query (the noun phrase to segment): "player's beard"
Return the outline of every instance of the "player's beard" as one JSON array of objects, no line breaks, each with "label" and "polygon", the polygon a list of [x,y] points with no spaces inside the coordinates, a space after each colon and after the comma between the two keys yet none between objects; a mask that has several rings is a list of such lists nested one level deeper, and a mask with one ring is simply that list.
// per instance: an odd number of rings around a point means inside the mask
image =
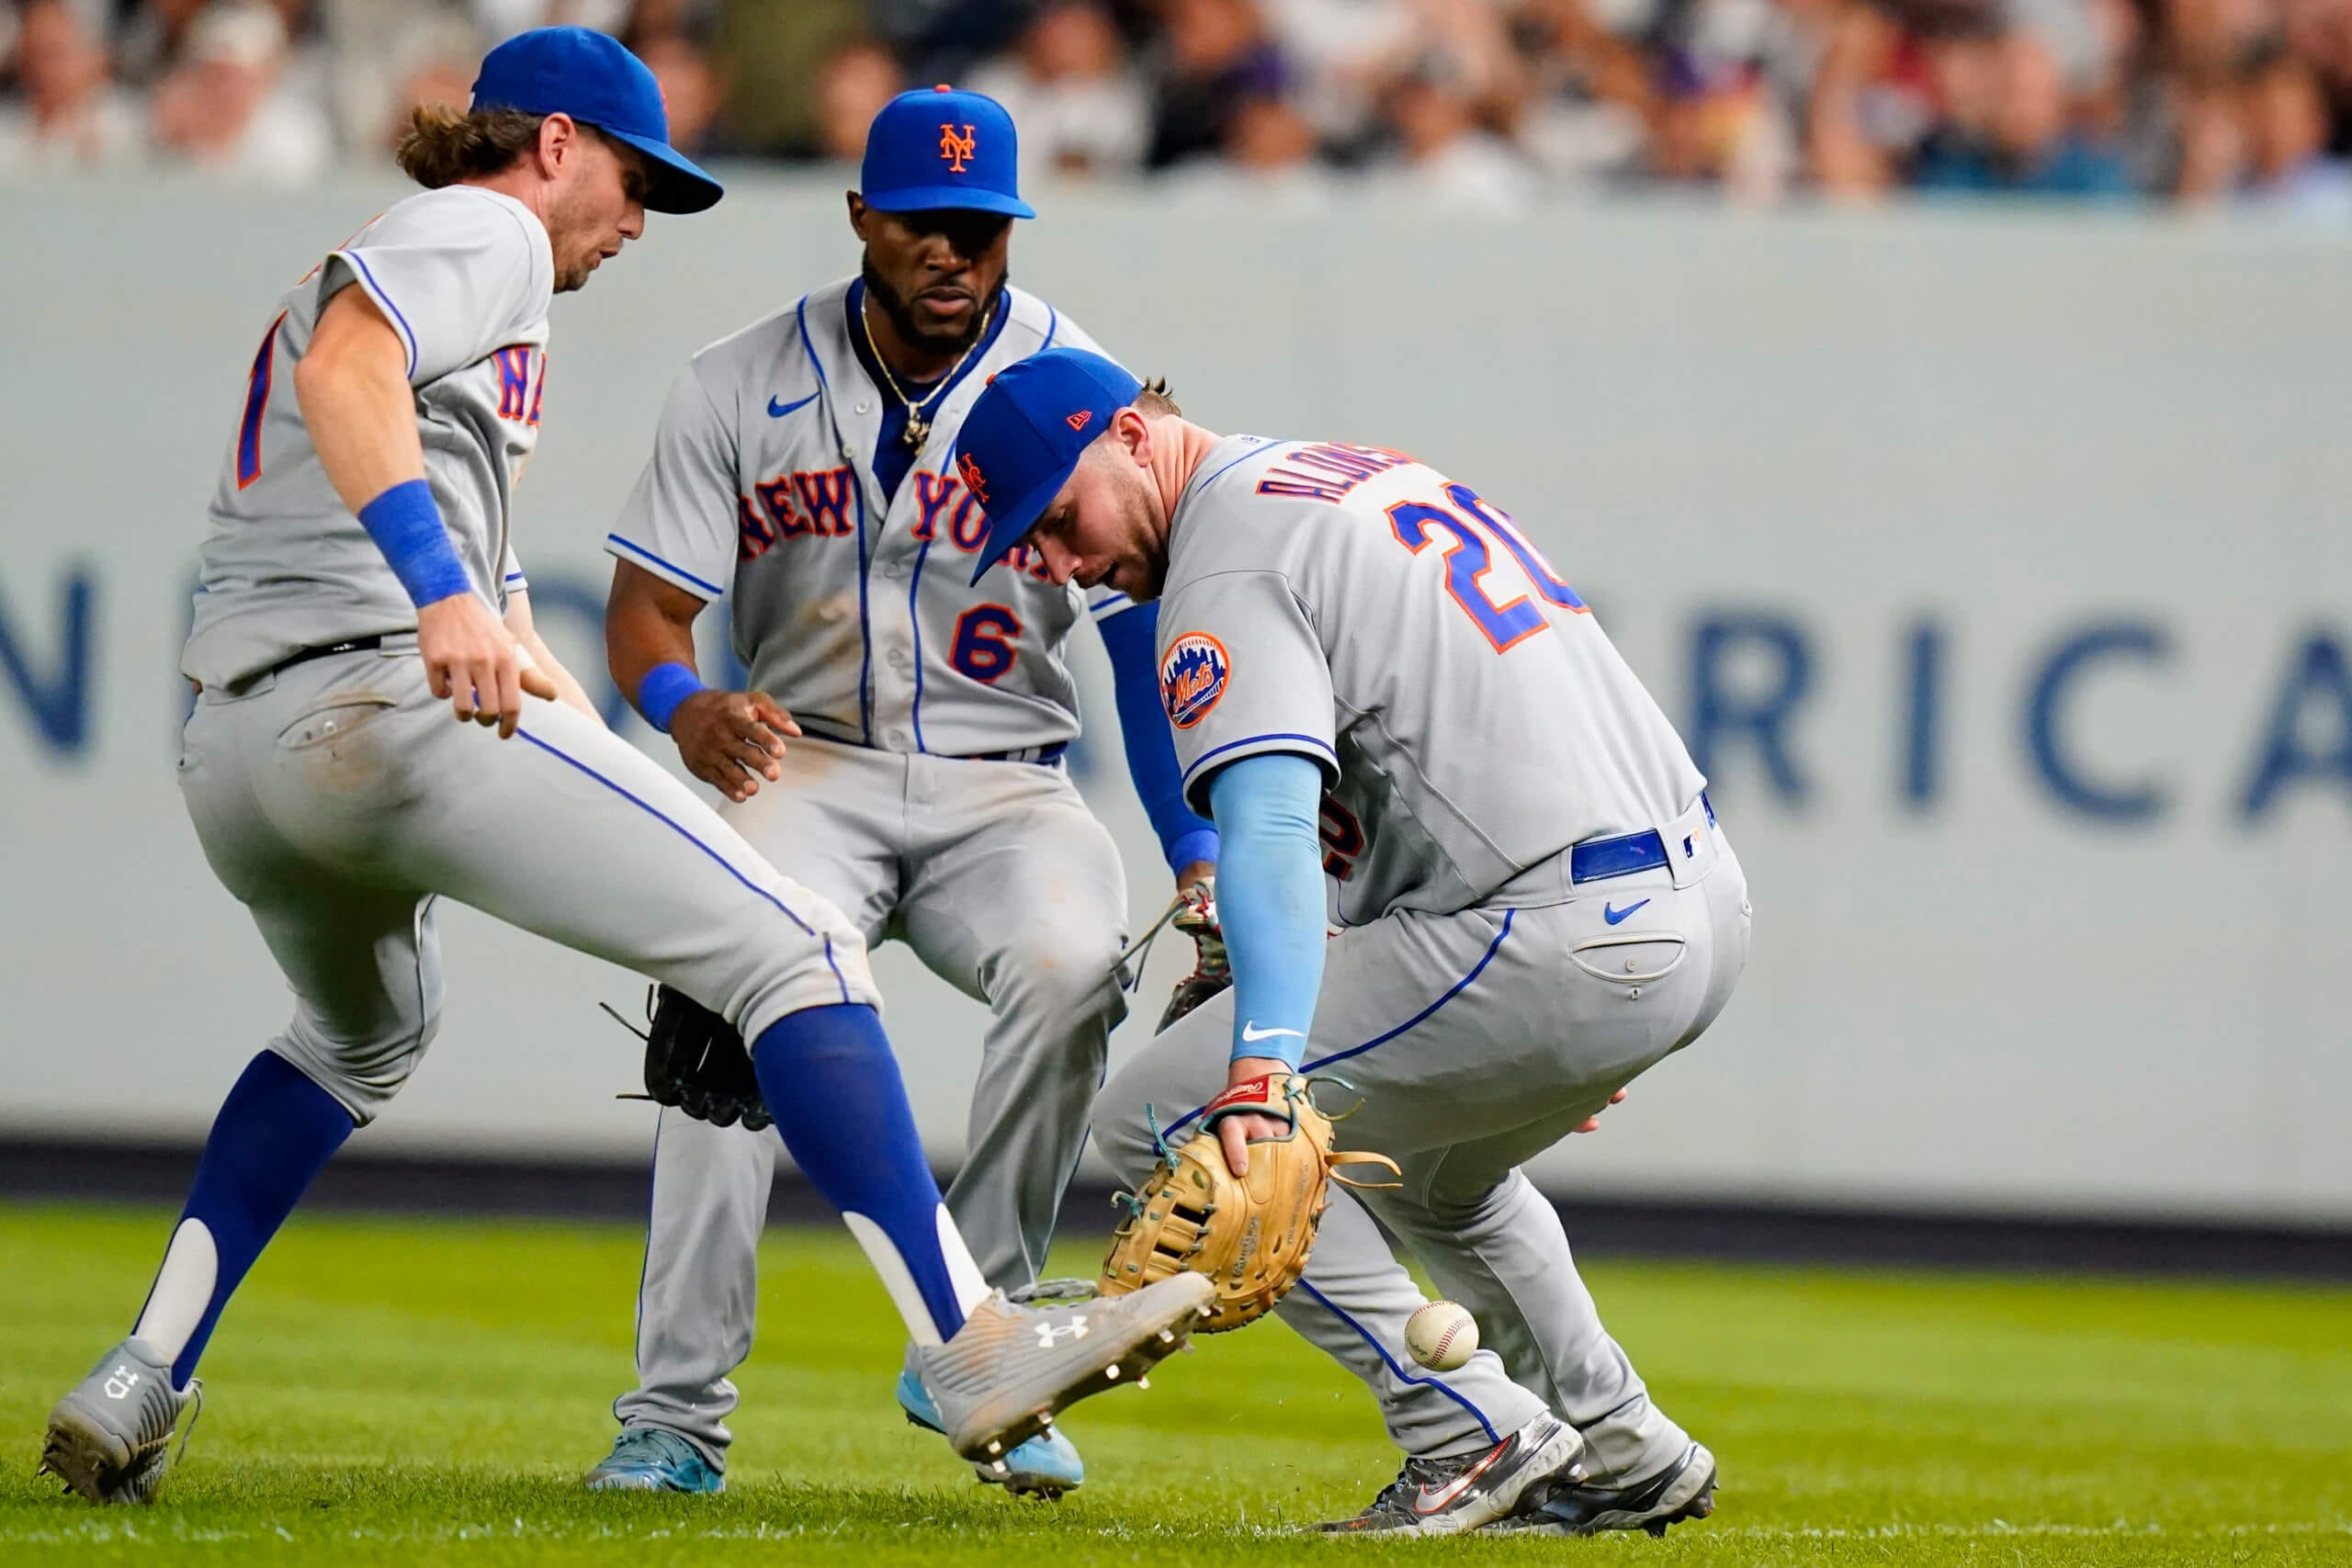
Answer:
[{"label": "player's beard", "polygon": [[582,210],[587,202],[575,191],[567,190],[559,196],[547,221],[555,276],[552,291],[559,294],[582,289],[596,268],[603,246],[594,236],[603,227],[593,219],[582,220]]},{"label": "player's beard", "polygon": [[1123,549],[1111,578],[1105,583],[1139,603],[1157,600],[1164,588],[1169,562],[1164,533],[1159,529],[1148,479],[1120,491],[1118,502]]},{"label": "player's beard", "polygon": [[861,270],[865,289],[902,343],[937,356],[959,355],[970,348],[987,327],[1010,279],[1009,267],[999,279],[995,295],[980,299],[962,328],[949,331],[923,321],[914,310],[911,299],[895,292],[876,269],[869,255],[862,256]]}]

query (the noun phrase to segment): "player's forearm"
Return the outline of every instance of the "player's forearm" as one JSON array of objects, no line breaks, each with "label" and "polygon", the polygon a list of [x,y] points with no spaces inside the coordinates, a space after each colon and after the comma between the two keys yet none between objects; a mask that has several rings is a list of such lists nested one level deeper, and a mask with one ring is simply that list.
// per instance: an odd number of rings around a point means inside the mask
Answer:
[{"label": "player's forearm", "polygon": [[664,664],[678,664],[694,672],[697,668],[693,624],[702,604],[631,564],[617,563],[606,609],[605,637],[608,671],[618,688],[634,702],[647,673]]},{"label": "player's forearm", "polygon": [[390,327],[354,291],[346,290],[331,304],[311,345],[292,371],[297,399],[322,468],[345,505],[356,514],[392,487],[425,477],[413,394],[405,377],[405,349]]},{"label": "player's forearm", "polygon": [[1197,880],[1204,868],[1213,872],[1219,844],[1216,829],[1184,805],[1180,768],[1159,694],[1157,662],[1157,605],[1145,604],[1097,623],[1114,671],[1114,692],[1130,776],[1181,889]]},{"label": "player's forearm", "polygon": [[1317,825],[1322,773],[1315,761],[1279,752],[1248,757],[1221,770],[1210,784],[1210,795],[1222,841],[1217,888],[1219,917],[1233,968],[1235,1001],[1234,1058],[1278,1058],[1295,1068],[1304,1056],[1319,990],[1325,955],[1325,907]]},{"label": "player's forearm", "polygon": [[458,556],[426,479],[404,346],[366,296],[348,288],[331,302],[293,374],[297,397],[322,468],[419,610],[471,594],[476,586]]}]

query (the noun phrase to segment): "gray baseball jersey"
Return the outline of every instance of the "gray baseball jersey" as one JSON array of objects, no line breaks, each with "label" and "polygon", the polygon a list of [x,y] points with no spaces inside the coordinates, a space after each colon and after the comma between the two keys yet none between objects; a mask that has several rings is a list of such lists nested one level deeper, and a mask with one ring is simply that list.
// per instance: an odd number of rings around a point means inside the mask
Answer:
[{"label": "gray baseball jersey", "polygon": [[1175,511],[1159,625],[1161,688],[1192,805],[1203,811],[1214,765],[1266,750],[1309,754],[1328,770],[1323,830],[1339,923],[1358,926],[1396,908],[1448,913],[1478,903],[1573,843],[1670,823],[1698,798],[1704,783],[1676,732],[1575,594],[1501,508],[1419,461],[1385,448],[1230,436],[1211,448]]},{"label": "gray baseball jersey", "polygon": [[554,266],[546,230],[520,201],[477,186],[457,186],[411,196],[372,220],[285,295],[253,361],[243,412],[215,491],[184,672],[208,688],[232,684],[306,648],[415,628],[415,610],[379,549],[337,496],[311,445],[290,378],[330,299],[346,286],[363,288],[401,337],[415,397],[426,475],[458,558],[476,589],[494,606],[523,581],[507,536],[508,498],[537,439]]},{"label": "gray baseball jersey", "polygon": [[[953,468],[953,441],[964,415],[996,370],[1052,345],[1100,348],[1041,299],[1008,287],[998,308],[1005,318],[930,415],[934,426],[902,483],[887,498],[872,467],[889,394],[873,387],[851,341],[851,281],[821,289],[698,353],[669,395],[652,457],[607,541],[611,553],[709,603],[732,589],[732,639],[755,688],[772,694],[810,733],[892,751],[970,756],[1067,743],[1079,730],[1074,685],[1062,657],[1068,634],[1087,606],[1076,587],[1055,587],[1034,558],[968,585],[986,518]],[[1099,615],[1126,607],[1119,599],[1096,608]]]}]

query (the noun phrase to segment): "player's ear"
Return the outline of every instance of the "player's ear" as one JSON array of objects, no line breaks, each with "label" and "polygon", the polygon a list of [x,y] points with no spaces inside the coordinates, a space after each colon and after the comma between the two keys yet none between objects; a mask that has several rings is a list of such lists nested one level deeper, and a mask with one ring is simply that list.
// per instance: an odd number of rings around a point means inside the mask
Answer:
[{"label": "player's ear", "polygon": [[566,164],[579,151],[581,138],[579,127],[570,116],[559,112],[548,115],[541,122],[536,150],[539,175],[551,179],[559,175]]},{"label": "player's ear", "polygon": [[1153,454],[1153,432],[1149,422],[1135,408],[1131,406],[1115,412],[1106,434],[1122,444],[1132,460],[1139,466],[1148,467]]},{"label": "player's ear", "polygon": [[844,193],[853,233],[863,243],[868,238],[866,231],[866,216],[868,209],[859,192],[850,191]]}]

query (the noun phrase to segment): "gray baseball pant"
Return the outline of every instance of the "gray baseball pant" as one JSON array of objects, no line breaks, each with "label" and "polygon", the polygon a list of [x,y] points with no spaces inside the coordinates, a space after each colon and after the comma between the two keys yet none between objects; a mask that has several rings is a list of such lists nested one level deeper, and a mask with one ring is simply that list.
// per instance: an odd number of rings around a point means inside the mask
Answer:
[{"label": "gray baseball pant", "polygon": [[[1402,910],[1331,940],[1306,1068],[1348,1081],[1317,1090],[1327,1110],[1362,1106],[1337,1127],[1340,1145],[1389,1154],[1404,1172],[1399,1190],[1334,1192],[1302,1282],[1276,1310],[1285,1322],[1357,1374],[1374,1392],[1392,1438],[1410,1456],[1454,1456],[1491,1445],[1550,1407],[1585,1433],[1592,1478],[1601,1485],[1651,1473],[1680,1454],[1689,1438],[1657,1408],[1577,1272],[1560,1217],[1518,1168],[1607,1105],[1614,1091],[1702,1032],[1725,1004],[1747,959],[1749,919],[1744,874],[1718,833],[1703,834],[1697,862],[1577,886],[1566,901],[1537,907],[1480,907],[1445,915]],[[1190,1115],[1224,1086],[1235,1017],[1229,990],[1156,1038],[1097,1098],[1093,1124],[1106,1159],[1129,1182],[1147,1175],[1156,1159],[1146,1109],[1178,1135],[1190,1132]],[[1482,1347],[1463,1369],[1440,1374],[1417,1366],[1405,1347],[1405,1323],[1424,1299],[1374,1224],[1374,1213],[1419,1259],[1439,1289],[1475,1314]]]},{"label": "gray baseball pant", "polygon": [[296,997],[293,1021],[268,1046],[313,1079],[365,1125],[408,1079],[438,1027],[444,990],[433,903],[445,895],[533,932],[668,983],[726,1016],[750,1039],[792,1010],[845,1002],[876,1003],[861,933],[832,905],[776,872],[684,785],[590,716],[532,698],[514,738],[455,719],[447,703],[432,695],[412,639],[384,649],[328,656],[201,694],[186,729],[178,781],[208,860],[227,889],[246,905]]},{"label": "gray baseball pant", "polygon": [[[1101,1084],[1109,1032],[1125,1016],[1125,999],[1110,975],[1126,931],[1125,878],[1114,845],[1059,767],[891,753],[806,739],[789,742],[782,779],[720,813],[761,852],[847,912],[874,944],[893,936],[907,942],[933,972],[990,1009],[968,1118],[967,1158],[944,1199],[987,1280],[1006,1290],[1034,1281],[1047,1252],[1060,1201],[1084,1142],[1090,1103]],[[781,1144],[775,1134],[720,1128],[665,1110],[657,1133],[650,1218],[637,1321],[638,1387],[615,1402],[623,1426],[654,1426],[682,1435],[722,1465],[739,1393],[729,1374],[751,1353],[757,1303],[757,1248]]]}]

